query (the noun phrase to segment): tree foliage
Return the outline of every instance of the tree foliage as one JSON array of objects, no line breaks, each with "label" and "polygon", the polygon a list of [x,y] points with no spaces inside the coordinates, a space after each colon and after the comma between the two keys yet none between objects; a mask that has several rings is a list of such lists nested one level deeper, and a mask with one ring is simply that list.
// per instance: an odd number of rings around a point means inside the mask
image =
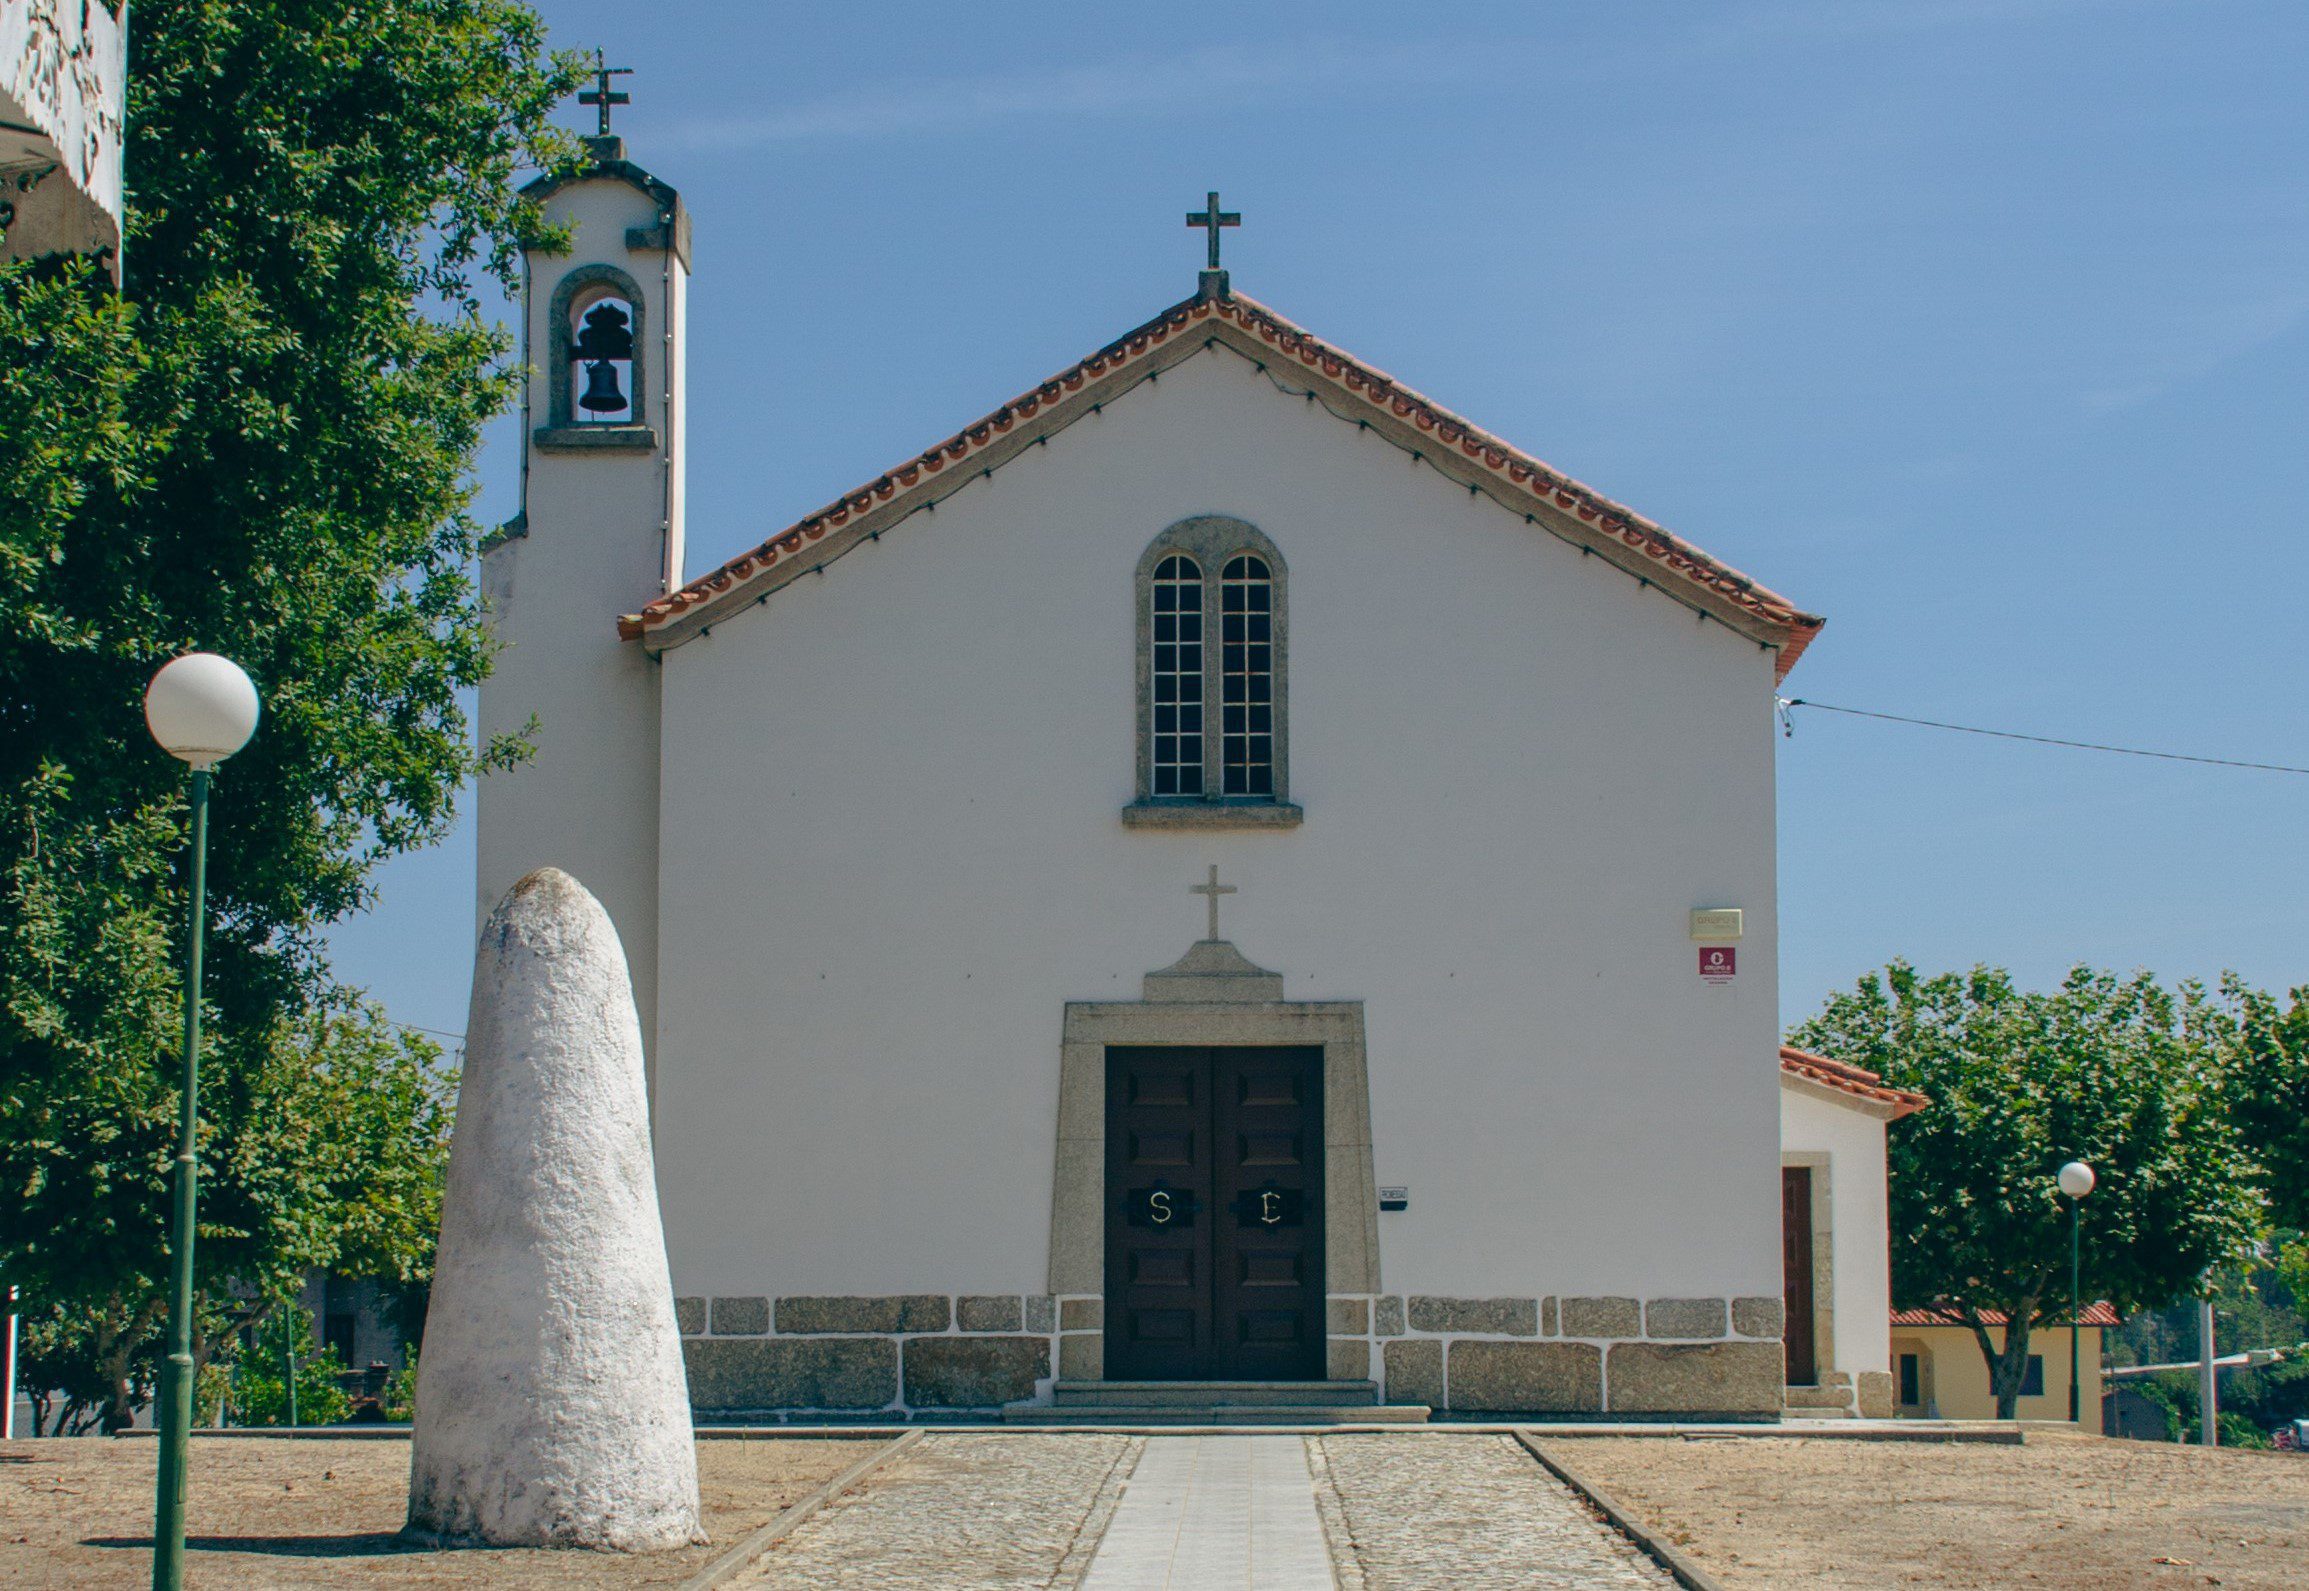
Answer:
[{"label": "tree foliage", "polygon": [[2263,1164],[2272,1220],[2296,1234],[2289,1245],[2297,1273],[2309,1269],[2297,1234],[2309,1227],[2309,986],[2293,989],[2286,1004],[2231,977],[2222,981],[2223,1001],[2235,1013],[2229,1086],[2238,1128]]},{"label": "tree foliage", "polygon": [[[2070,1211],[2054,1180],[2063,1162],[2084,1159],[2100,1178],[2084,1206],[2082,1275],[2086,1299],[2107,1299],[2123,1311],[2165,1304],[2251,1244],[2263,1221],[2258,1167],[2244,1150],[2221,1090],[2223,1063],[2235,1037],[2235,1011],[2189,983],[2168,992],[2146,973],[2124,978],[2080,966],[2055,991],[2022,991],[2005,972],[1984,967],[1927,978],[1899,961],[1837,996],[1792,1035],[1794,1042],[1880,1072],[1891,1082],[1926,1094],[1933,1103],[1888,1132],[1892,1284],[1896,1307],[1944,1306],[1971,1328],[1988,1363],[2002,1418],[2013,1414],[2034,1328],[2067,1315]],[[1990,1315],[2010,1321],[1998,1341]]]},{"label": "tree foliage", "polygon": [[[334,1346],[317,1350],[309,1311],[291,1303],[275,1310],[262,1330],[256,1332],[250,1350],[240,1355],[230,1382],[231,1419],[241,1426],[329,1425],[346,1421],[354,1403],[338,1382],[345,1369]],[[295,1394],[293,1423],[289,1390],[293,1365]]]},{"label": "tree foliage", "polygon": [[566,162],[573,144],[545,122],[578,66],[545,53],[540,22],[519,0],[382,0],[354,9],[307,0],[153,0],[136,8],[128,92],[125,280],[117,295],[85,260],[0,265],[0,1188],[0,1268],[28,1297],[109,1331],[100,1354],[120,1388],[160,1316],[167,1175],[177,1097],[186,817],[182,769],[148,744],[138,700],[158,664],[196,646],[235,657],[257,682],[266,715],[258,737],[219,771],[212,810],[203,1111],[201,1285],[212,1304],[282,1290],[300,1265],[421,1267],[439,1081],[372,1009],[332,988],[319,935],[361,904],[374,866],[445,831],[461,783],[517,746],[473,747],[458,695],[484,674],[488,651],[468,570],[476,542],[468,472],[484,426],[515,394],[507,337],[480,310],[487,283],[509,286],[533,211],[513,195],[517,167]]},{"label": "tree foliage", "polygon": [[[2294,1350],[2309,1339],[2309,1319],[2303,1315],[2300,1289],[2284,1269],[2255,1258],[2218,1269],[2206,1280],[2214,1311],[2216,1356],[2225,1356],[2258,1349]],[[2309,1415],[2309,1359],[2290,1352],[2266,1367],[2221,1371],[2218,1382],[2221,1444],[2267,1446],[2272,1430]],[[2193,1299],[2130,1316],[2108,1339],[2109,1357],[2117,1365],[2188,1363],[2201,1357],[2200,1308]],[[2198,1374],[2189,1368],[2139,1379],[2131,1383],[2166,1411],[2173,1440],[2194,1442],[2201,1422]],[[2298,1234],[2278,1233],[2279,1247],[2289,1247]]]}]

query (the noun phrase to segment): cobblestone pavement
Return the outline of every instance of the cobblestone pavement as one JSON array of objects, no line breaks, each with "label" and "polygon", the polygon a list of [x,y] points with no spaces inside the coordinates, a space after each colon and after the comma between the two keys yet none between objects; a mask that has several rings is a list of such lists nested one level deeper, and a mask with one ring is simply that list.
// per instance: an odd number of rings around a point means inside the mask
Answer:
[{"label": "cobblestone pavement", "polygon": [[1332,1487],[1339,1507],[1323,1510],[1342,1584],[1353,1584],[1356,1572],[1371,1591],[1417,1588],[1574,1588],[1597,1591],[1673,1586],[1673,1581],[1629,1542],[1588,1513],[1583,1504],[1508,1436],[1353,1434],[1312,1439],[1320,1457],[1314,1471]]},{"label": "cobblestone pavement", "polygon": [[1094,1433],[934,1433],[872,1475],[861,1489],[833,1502],[772,1550],[740,1585],[767,1588],[873,1587],[878,1591],[967,1591],[1075,1585],[1082,1576],[1142,1443],[1138,1438]]}]

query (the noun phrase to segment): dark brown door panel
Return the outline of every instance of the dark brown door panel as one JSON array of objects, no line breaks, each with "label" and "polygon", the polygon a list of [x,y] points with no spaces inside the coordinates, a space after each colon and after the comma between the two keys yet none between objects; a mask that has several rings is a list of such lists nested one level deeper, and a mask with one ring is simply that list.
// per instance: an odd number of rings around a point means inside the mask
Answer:
[{"label": "dark brown door panel", "polygon": [[1313,1047],[1234,1049],[1117,1047],[1108,1051],[1107,1194],[1107,1376],[1112,1379],[1320,1380],[1324,1373],[1324,1269],[1321,1050]]}]

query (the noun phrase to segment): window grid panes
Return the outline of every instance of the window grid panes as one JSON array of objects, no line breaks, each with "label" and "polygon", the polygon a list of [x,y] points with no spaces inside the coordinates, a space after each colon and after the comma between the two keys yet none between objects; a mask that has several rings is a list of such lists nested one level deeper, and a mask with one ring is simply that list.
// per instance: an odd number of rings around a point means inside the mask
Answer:
[{"label": "window grid panes", "polygon": [[1264,560],[1243,554],[1226,562],[1221,582],[1222,795],[1270,798],[1274,792],[1274,737],[1273,582]]},{"label": "window grid panes", "polygon": [[1205,792],[1204,711],[1203,579],[1199,566],[1192,560],[1175,554],[1159,562],[1151,587],[1152,776],[1155,796],[1200,796]]}]

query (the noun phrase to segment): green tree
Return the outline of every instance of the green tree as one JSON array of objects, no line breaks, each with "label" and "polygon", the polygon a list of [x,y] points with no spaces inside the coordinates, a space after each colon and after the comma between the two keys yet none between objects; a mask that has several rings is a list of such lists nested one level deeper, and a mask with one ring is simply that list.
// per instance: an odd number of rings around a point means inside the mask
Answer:
[{"label": "green tree", "polygon": [[287,1393],[290,1365],[294,1366],[296,1424],[310,1426],[342,1423],[351,1414],[352,1400],[337,1382],[344,1369],[333,1346],[316,1352],[311,1313],[291,1303],[275,1310],[250,1347],[239,1355],[230,1393],[235,1423],[246,1426],[284,1426],[290,1424],[290,1401]]},{"label": "green tree", "polygon": [[19,1318],[17,1387],[31,1403],[33,1434],[61,1436],[85,1434],[109,1405],[114,1391],[101,1376],[101,1356],[96,1339],[101,1324],[82,1313],[54,1307],[26,1310]]},{"label": "green tree", "polygon": [[[2255,1257],[2214,1270],[2207,1279],[2214,1308],[2215,1354],[2223,1356],[2271,1348],[2284,1356],[2263,1368],[2223,1369],[2218,1378],[2222,1441],[2229,1444],[2232,1421],[2261,1436],[2254,1445],[2266,1445],[2267,1432],[2309,1414],[2309,1360],[2297,1352],[2309,1339],[2309,1319],[2304,1319],[2299,1295],[2282,1268]],[[2120,1365],[2191,1363],[2201,1356],[2199,1304],[2193,1299],[2132,1315],[2107,1339],[2111,1361]],[[2199,1423],[2197,1373],[2190,1369],[2139,1379],[2139,1389],[2169,1412],[2175,1440],[2193,1440]]]},{"label": "green tree", "polygon": [[[440,837],[462,782],[520,748],[473,745],[458,695],[484,674],[488,652],[471,578],[470,466],[484,426],[516,393],[507,336],[482,315],[483,291],[510,285],[535,212],[513,194],[519,167],[565,165],[576,145],[546,125],[579,65],[545,53],[540,22],[519,0],[155,0],[137,7],[128,91],[125,281],[117,295],[84,260],[0,265],[0,1187],[0,1270],[31,1299],[84,1321],[125,1418],[139,1358],[162,1318],[167,1174],[176,1112],[186,810],[182,770],[145,741],[138,699],[158,664],[192,646],[232,655],[258,683],[266,716],[257,739],[219,773],[212,816],[199,1286],[217,1318],[280,1290],[301,1264],[380,1264],[396,1275],[423,1264],[416,1173],[429,1139],[412,1128],[422,1060],[331,984],[320,935],[363,902],[377,863]],[[328,1067],[384,1086],[381,1095],[293,1077],[325,1053]]]},{"label": "green tree", "polygon": [[[1898,1307],[1944,1306],[1971,1329],[1989,1368],[2000,1417],[2013,1416],[2034,1329],[2068,1313],[2069,1211],[2054,1182],[2059,1165],[2076,1158],[2093,1164],[2100,1181],[2086,1202],[2082,1268],[2086,1292],[2126,1311],[2170,1302],[2210,1267],[2240,1255],[2252,1242],[2263,1220],[2257,1168],[2241,1147],[2220,1089],[2222,1056],[2232,1034],[2228,1013],[2192,984],[2170,993],[2145,973],[2126,978],[2078,967],[2052,992],[2021,991],[2006,972],[1985,967],[1927,978],[1898,960],[1837,996],[1792,1035],[1793,1042],[1874,1070],[1934,1102],[1888,1132],[1892,1287]],[[1988,1316],[2000,1313],[2009,1321],[1999,1343]]]},{"label": "green tree", "polygon": [[[2272,1220],[2296,1234],[2309,1227],[2309,985],[2291,990],[2289,1006],[2231,976],[2222,981],[2223,1002],[2234,1012],[2234,1034],[2229,1062],[2231,1100],[2238,1129],[2263,1165]],[[2309,1274],[2295,1237],[2292,1267],[2297,1276]]]},{"label": "green tree", "polygon": [[[418,1288],[429,1280],[456,1079],[429,1040],[386,1023],[375,1007],[332,989],[311,1009],[257,1037],[249,1054],[233,1057],[203,1093],[204,1113],[235,1126],[205,1138],[194,1356],[200,1364],[231,1355],[239,1333],[262,1325],[314,1269],[376,1277]],[[44,1321],[43,1357],[25,1373],[82,1400],[91,1386],[104,1388],[102,1424],[116,1430],[148,1395],[156,1372],[161,1299],[157,1268],[142,1278],[142,1291],[98,1296],[94,1289],[119,1277],[109,1266],[122,1244],[73,1264],[55,1250],[74,1228],[38,1245],[44,1277],[85,1283]],[[64,1094],[45,1115],[50,1138],[14,1146],[25,1157],[53,1159],[42,1194],[59,1202],[117,1196],[109,1221],[156,1226],[160,1217],[135,1210],[108,1158],[70,1153],[73,1143],[102,1136],[119,1124],[116,1099]],[[140,1231],[157,1267],[161,1233]]]}]

